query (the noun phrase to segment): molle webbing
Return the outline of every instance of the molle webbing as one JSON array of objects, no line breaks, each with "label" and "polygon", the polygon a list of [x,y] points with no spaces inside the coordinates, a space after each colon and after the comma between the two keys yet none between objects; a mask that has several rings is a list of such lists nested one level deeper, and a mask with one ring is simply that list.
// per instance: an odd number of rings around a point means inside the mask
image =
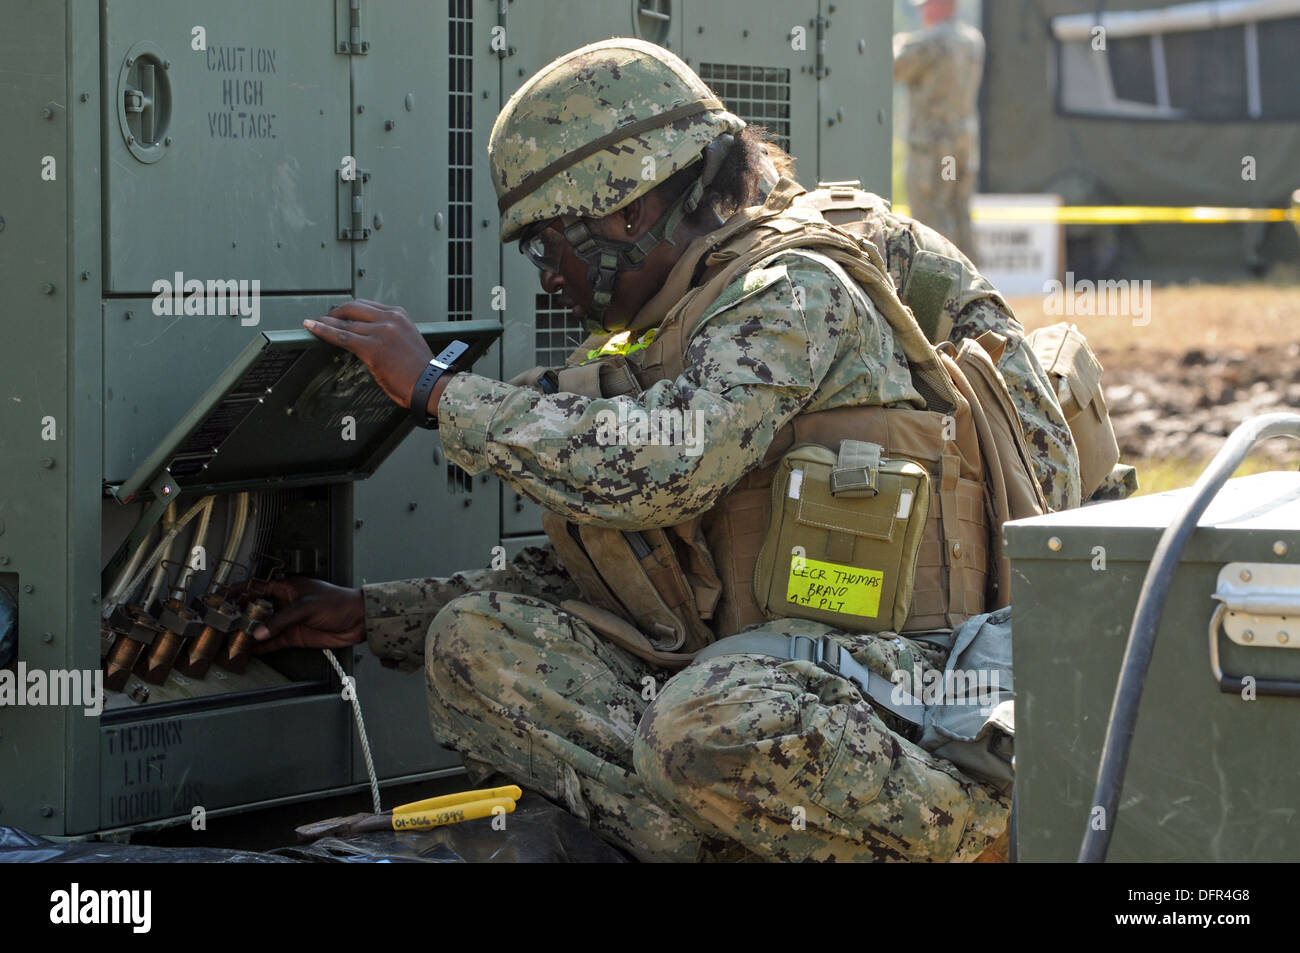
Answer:
[{"label": "molle webbing", "polygon": [[[996,351],[1002,344],[995,334],[965,345],[955,359],[934,349],[898,296],[874,244],[826,223],[796,183],[782,179],[763,206],[744,209],[716,231],[691,243],[663,288],[632,324],[633,333],[658,323],[655,338],[645,349],[599,362],[627,365],[642,389],[681,375],[687,363],[687,342],[725,288],[745,272],[785,250],[808,249],[825,255],[843,267],[886,319],[907,358],[915,385],[927,408],[844,407],[798,415],[778,432],[762,463],[736,483],[702,519],[663,532],[676,535],[676,545],[653,547],[662,558],[676,553],[690,563],[686,570],[644,563],[662,583],[664,571],[673,577],[658,596],[628,590],[628,545],[622,532],[585,526],[576,534],[556,516],[544,525],[587,598],[601,610],[587,613],[589,624],[634,653],[668,667],[678,667],[700,646],[699,619],[711,619],[711,636],[724,637],[766,620],[754,594],[754,574],[771,511],[770,490],[778,460],[792,446],[810,441],[835,450],[844,438],[879,444],[885,456],[912,459],[930,472],[931,500],[919,552],[912,605],[903,629],[909,632],[952,627],[987,609],[1006,604],[1010,584],[999,541],[1002,521],[1046,508],[1028,462],[1018,419],[998,373],[984,351]],[[626,392],[626,380],[613,387],[613,374],[570,366],[563,389],[601,398]],[[570,358],[570,365],[584,364],[601,340],[593,338]],[[1019,436],[1018,449],[998,454],[998,444]],[[1020,466],[1013,480],[1001,472],[1009,463]],[[681,618],[693,604],[698,615],[694,623]],[[689,595],[682,601],[681,579],[689,581]],[[640,570],[634,590],[652,575]],[[651,636],[636,635],[632,623]]]}]

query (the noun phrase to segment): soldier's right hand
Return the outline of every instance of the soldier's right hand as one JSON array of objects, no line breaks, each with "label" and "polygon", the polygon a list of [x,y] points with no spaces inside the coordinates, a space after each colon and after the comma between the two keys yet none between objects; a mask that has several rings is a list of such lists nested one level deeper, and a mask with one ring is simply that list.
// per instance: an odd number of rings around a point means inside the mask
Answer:
[{"label": "soldier's right hand", "polygon": [[289,647],[326,648],[344,648],[365,641],[365,609],[361,590],[336,586],[320,580],[293,576],[265,583],[265,595],[277,603],[277,611],[263,623],[256,625],[250,633],[257,642],[255,653],[259,654]]}]

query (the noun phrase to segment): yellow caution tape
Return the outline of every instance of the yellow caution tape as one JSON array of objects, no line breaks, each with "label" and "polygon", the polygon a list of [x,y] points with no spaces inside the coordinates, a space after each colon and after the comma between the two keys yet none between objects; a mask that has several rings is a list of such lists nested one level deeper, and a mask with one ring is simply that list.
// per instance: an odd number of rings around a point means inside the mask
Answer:
[{"label": "yellow caution tape", "polygon": [[[1067,225],[1128,224],[1216,224],[1242,222],[1279,222],[1290,221],[1300,227],[1300,208],[1259,208],[1198,206],[1186,207],[1152,206],[1046,206],[1039,207],[996,206],[972,207],[971,220],[976,223],[1051,223]],[[898,205],[893,209],[901,215],[910,215],[908,206]]]}]

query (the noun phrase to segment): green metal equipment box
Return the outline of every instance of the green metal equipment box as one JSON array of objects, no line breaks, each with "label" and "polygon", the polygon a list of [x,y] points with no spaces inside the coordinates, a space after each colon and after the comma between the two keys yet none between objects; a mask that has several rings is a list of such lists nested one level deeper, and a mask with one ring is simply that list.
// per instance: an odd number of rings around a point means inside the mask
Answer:
[{"label": "green metal equipment box", "polygon": [[[245,458],[208,483],[185,468],[212,462],[211,449],[172,440],[215,432],[251,380],[233,370],[265,341],[306,341],[300,322],[355,296],[401,305],[434,336],[478,327],[503,333],[475,370],[507,377],[535,364],[559,364],[583,334],[558,304],[539,292],[534,268],[500,243],[485,146],[497,110],[530,73],[557,55],[606,36],[637,35],[675,50],[743,117],[767,124],[800,160],[801,179],[861,179],[869,190],[889,194],[891,120],[890,5],[748,0],[743,5],[690,0],[9,0],[0,48],[0,177],[0,287],[4,292],[0,370],[0,645],[11,671],[92,672],[101,668],[100,612],[116,563],[167,485],[179,490],[178,509],[212,492],[210,559],[188,592],[201,597],[245,491],[254,511],[234,559],[259,574],[276,565],[348,585],[487,566],[498,544],[511,553],[540,538],[539,510],[493,480],[472,478],[443,460],[435,435],[390,436],[336,456],[270,429],[266,438],[222,445]],[[0,706],[0,823],[43,835],[71,836],[188,820],[193,805],[215,813],[361,788],[367,777],[347,704],[321,654],[286,651],[256,662],[242,675],[220,672],[148,686],[135,677],[93,717],[75,705]],[[434,744],[427,729],[423,678],[398,675],[360,649],[342,660],[364,708],[379,777],[387,784],[458,771],[458,757]],[[257,284],[256,308],[189,315],[165,303],[191,281]],[[361,383],[342,370],[313,381],[335,391]],[[217,393],[222,381],[234,385],[234,404]]]},{"label": "green metal equipment box", "polygon": [[[1300,473],[1277,472],[1233,479],[1225,485],[1200,520],[1174,575],[1145,684],[1117,818],[1099,820],[1112,825],[1109,861],[1200,861],[1297,860],[1300,850],[1300,698],[1265,694],[1267,683],[1300,684]],[[1094,813],[1092,800],[1111,704],[1140,589],[1161,534],[1178,513],[1190,489],[1096,505],[1007,524],[1003,531],[1011,558],[1017,737],[1017,852],[1021,861],[1074,861]],[[1226,680],[1238,679],[1222,691],[1216,666]],[[1298,608],[1288,619],[1288,602]]]}]

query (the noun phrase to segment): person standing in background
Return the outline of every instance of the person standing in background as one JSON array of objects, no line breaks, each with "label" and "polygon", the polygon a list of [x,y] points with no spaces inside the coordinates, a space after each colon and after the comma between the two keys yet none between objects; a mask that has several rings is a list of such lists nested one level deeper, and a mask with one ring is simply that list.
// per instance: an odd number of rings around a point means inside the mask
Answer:
[{"label": "person standing in background", "polygon": [[906,181],[911,217],[926,223],[956,244],[968,257],[975,258],[970,220],[971,198],[978,175],[979,148],[976,104],[984,60],[984,40],[979,31],[955,19],[956,0],[912,0],[920,9],[924,29],[894,36],[894,80],[905,83],[909,90]]}]

